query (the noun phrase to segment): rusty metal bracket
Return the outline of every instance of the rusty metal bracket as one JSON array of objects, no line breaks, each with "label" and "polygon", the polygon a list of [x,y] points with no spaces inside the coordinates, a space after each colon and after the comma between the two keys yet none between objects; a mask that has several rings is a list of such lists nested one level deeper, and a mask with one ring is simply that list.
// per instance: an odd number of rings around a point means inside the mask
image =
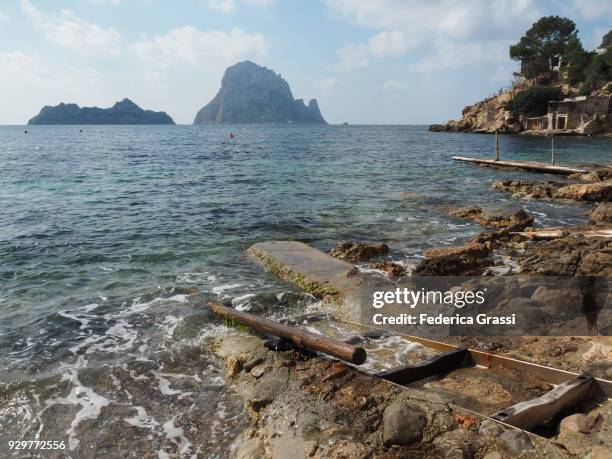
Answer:
[{"label": "rusty metal bracket", "polygon": [[533,428],[545,421],[549,420],[566,408],[570,408],[587,399],[595,381],[592,377],[581,375],[575,378],[560,384],[550,391],[538,398],[518,403],[503,410],[490,417],[496,420],[524,429],[528,430]]},{"label": "rusty metal bracket", "polygon": [[461,348],[445,352],[417,364],[399,367],[378,373],[375,375],[381,378],[401,385],[405,385],[429,377],[443,374],[468,364],[469,351],[465,348]]}]

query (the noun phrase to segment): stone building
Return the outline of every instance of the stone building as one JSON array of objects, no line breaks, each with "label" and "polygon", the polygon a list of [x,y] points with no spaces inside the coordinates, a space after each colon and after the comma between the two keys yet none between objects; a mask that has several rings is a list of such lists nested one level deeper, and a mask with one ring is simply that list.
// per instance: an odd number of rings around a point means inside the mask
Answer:
[{"label": "stone building", "polygon": [[572,131],[578,133],[588,133],[589,126],[593,127],[602,123],[607,123],[612,117],[612,109],[611,96],[582,96],[574,98],[566,99],[559,101],[548,101],[548,113],[543,116],[523,119],[524,130],[544,130],[550,132],[567,132]]}]

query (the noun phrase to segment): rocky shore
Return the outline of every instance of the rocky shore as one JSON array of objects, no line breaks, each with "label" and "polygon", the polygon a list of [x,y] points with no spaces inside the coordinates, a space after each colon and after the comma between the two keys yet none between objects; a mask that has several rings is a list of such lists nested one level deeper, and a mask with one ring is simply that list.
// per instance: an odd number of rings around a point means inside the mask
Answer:
[{"label": "rocky shore", "polygon": [[[270,352],[260,337],[236,332],[216,338],[212,348],[225,364],[227,383],[244,401],[249,425],[233,444],[231,457],[238,459],[265,457],[362,458],[543,458],[583,457],[594,459],[612,457],[612,404],[581,406],[578,412],[567,416],[547,434],[550,439],[505,427],[469,411],[450,405],[439,390],[453,390],[455,384],[475,403],[480,400],[504,404],[508,381],[473,380],[473,375],[459,376],[442,386],[434,383],[401,387],[334,360],[304,354],[295,350]],[[459,208],[441,207],[437,209],[452,219],[476,222],[487,229],[460,246],[436,248],[426,251],[423,259],[410,273],[401,265],[391,260],[392,249],[384,243],[369,244],[352,241],[341,244],[331,251],[332,256],[361,264],[362,269],[372,269],[391,279],[413,276],[466,275],[473,276],[528,274],[551,276],[612,276],[612,168],[591,168],[588,174],[563,181],[542,181],[524,182],[513,180],[492,183],[493,190],[510,193],[518,199],[514,210],[485,209],[477,206]],[[607,336],[580,336],[584,331],[577,326],[575,336],[541,337],[447,337],[450,343],[608,379],[612,378],[612,340]],[[540,199],[594,203],[589,222],[580,226],[561,228],[534,228],[534,217],[520,207],[520,199]],[[562,293],[539,288],[526,301],[536,301],[554,294],[561,303],[581,302],[569,291]],[[609,335],[612,319],[608,311],[595,320],[600,334]],[[530,390],[544,390],[540,383],[533,382]],[[607,292],[609,302],[612,292]]]}]

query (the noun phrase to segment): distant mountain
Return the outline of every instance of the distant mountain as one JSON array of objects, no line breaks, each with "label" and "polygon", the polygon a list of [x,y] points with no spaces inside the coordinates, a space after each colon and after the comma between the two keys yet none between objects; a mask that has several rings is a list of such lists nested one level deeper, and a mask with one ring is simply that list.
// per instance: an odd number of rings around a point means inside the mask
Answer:
[{"label": "distant mountain", "polygon": [[69,104],[61,103],[56,106],[46,106],[42,108],[38,115],[29,120],[28,125],[54,125],[77,124],[175,124],[172,118],[164,112],[156,112],[149,110],[144,110],[129,99],[125,98],[110,108],[104,109],[96,107],[84,107],[82,108],[75,104]]},{"label": "distant mountain", "polygon": [[289,122],[326,124],[320,112],[316,99],[312,99],[306,107],[302,99],[294,100],[291,90],[287,82],[273,71],[249,61],[244,61],[227,68],[222,79],[221,87],[215,98],[199,111],[195,117],[194,124],[255,123],[285,123]]}]

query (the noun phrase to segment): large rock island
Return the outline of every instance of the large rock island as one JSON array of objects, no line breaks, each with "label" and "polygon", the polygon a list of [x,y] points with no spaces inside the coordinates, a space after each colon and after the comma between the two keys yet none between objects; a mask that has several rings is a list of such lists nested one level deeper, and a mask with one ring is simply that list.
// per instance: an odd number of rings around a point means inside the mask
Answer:
[{"label": "large rock island", "polygon": [[197,113],[193,124],[270,123],[311,123],[326,124],[321,114],[316,100],[312,99],[306,106],[302,99],[295,100],[287,82],[273,71],[249,61],[244,61],[227,68],[222,79],[221,89],[213,99]]},{"label": "large rock island", "polygon": [[38,115],[29,120],[28,125],[35,125],[102,124],[175,124],[172,118],[164,112],[156,112],[149,110],[144,110],[129,99],[125,98],[112,107],[105,109],[97,107],[80,107],[75,104],[69,104],[61,103],[56,106],[46,106],[42,108]]}]

